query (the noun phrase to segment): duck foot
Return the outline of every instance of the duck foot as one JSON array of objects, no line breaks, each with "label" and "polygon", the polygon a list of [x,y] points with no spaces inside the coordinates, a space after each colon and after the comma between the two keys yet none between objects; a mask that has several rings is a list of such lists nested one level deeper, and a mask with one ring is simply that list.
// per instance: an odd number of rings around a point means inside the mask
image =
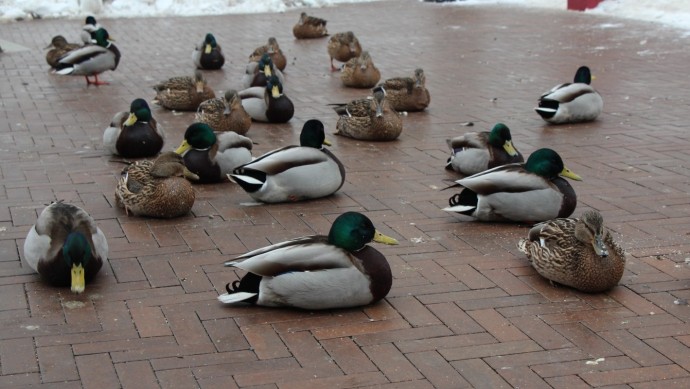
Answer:
[{"label": "duck foot", "polygon": [[104,81],[100,81],[98,78],[98,75],[94,75],[94,81],[89,80],[89,76],[85,76],[87,83],[87,85],[95,85],[97,86],[102,85],[109,85],[109,82]]}]

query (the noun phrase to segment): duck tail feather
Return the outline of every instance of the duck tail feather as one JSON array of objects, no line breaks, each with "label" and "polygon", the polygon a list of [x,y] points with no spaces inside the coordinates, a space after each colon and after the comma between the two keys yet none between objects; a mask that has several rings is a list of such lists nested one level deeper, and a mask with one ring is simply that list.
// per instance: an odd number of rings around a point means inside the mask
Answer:
[{"label": "duck tail feather", "polygon": [[231,294],[227,293],[218,296],[218,300],[223,303],[229,304],[241,302],[252,302],[248,301],[257,296],[257,293],[241,292],[236,292]]}]

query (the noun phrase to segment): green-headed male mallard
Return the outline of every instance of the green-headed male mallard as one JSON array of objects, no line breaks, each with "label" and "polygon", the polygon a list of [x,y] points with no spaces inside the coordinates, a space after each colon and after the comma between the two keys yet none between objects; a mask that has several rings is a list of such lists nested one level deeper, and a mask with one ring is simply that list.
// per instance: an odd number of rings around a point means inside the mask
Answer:
[{"label": "green-headed male mallard", "polygon": [[176,76],[157,84],[153,87],[156,92],[156,97],[154,102],[169,110],[188,111],[196,111],[199,105],[204,101],[215,98],[215,93],[207,84],[207,82],[201,71],[196,69],[193,77],[187,76]]},{"label": "green-headed male mallard", "polygon": [[215,131],[220,132],[233,131],[241,135],[245,135],[248,131],[252,122],[251,118],[242,105],[242,101],[236,90],[227,90],[222,98],[216,98],[208,100],[200,104],[195,117],[197,122],[205,123],[212,127]]},{"label": "green-headed male mallard", "polygon": [[464,175],[470,176],[495,167],[511,163],[519,163],[525,161],[521,153],[513,146],[510,130],[504,123],[497,123],[490,132],[470,132],[446,141],[451,151],[451,155],[448,160],[446,167]]},{"label": "green-headed male mallard", "polygon": [[66,39],[61,35],[57,35],[52,38],[50,45],[44,49],[50,49],[46,54],[46,61],[50,66],[52,68],[57,68],[60,58],[70,51],[77,49],[81,47],[81,45],[72,43],[68,43]]},{"label": "green-headed male mallard", "polygon": [[285,56],[282,51],[275,37],[269,37],[267,44],[257,47],[252,53],[249,57],[249,62],[257,62],[265,54],[269,55],[274,65],[278,70],[283,71],[287,65],[287,61]]},{"label": "green-headed male mallard", "polygon": [[198,69],[215,70],[219,69],[225,64],[225,58],[221,47],[217,42],[213,34],[207,33],[202,41],[198,44],[195,47],[192,54],[192,59],[194,64]]},{"label": "green-headed male mallard", "polygon": [[267,85],[269,79],[273,76],[277,77],[281,84],[284,84],[285,78],[281,71],[275,67],[269,55],[266,53],[259,58],[258,62],[251,61],[246,65],[245,72],[242,78],[242,87],[247,88],[259,86],[263,87]]},{"label": "green-headed male mallard", "polygon": [[461,213],[483,221],[520,222],[538,222],[560,217],[567,217],[572,214],[577,204],[577,200],[575,192],[568,182],[559,176],[581,181],[580,177],[565,167],[560,156],[551,149],[543,148],[532,153],[526,163],[516,163],[501,166],[455,181],[465,189],[449,199],[450,207],[445,208],[444,211]]},{"label": "green-headed male mallard", "polygon": [[345,62],[352,58],[359,56],[362,50],[360,43],[352,31],[337,33],[329,38],[327,49],[330,58],[330,63],[331,71],[340,70],[334,66],[333,61],[334,59],[341,62]]},{"label": "green-headed male mallard", "polygon": [[347,106],[334,108],[340,116],[336,126],[337,130],[335,134],[361,140],[384,141],[389,141],[398,138],[402,131],[403,125],[400,115],[390,107],[385,97],[385,90],[379,86],[373,89],[373,98],[357,99],[347,104]]},{"label": "green-headed male mallard", "polygon": [[320,18],[307,15],[305,12],[302,12],[299,20],[293,27],[293,34],[296,39],[312,39],[324,37],[328,35],[327,29],[326,27],[327,21]]},{"label": "green-headed male mallard", "polygon": [[577,71],[573,83],[568,83],[560,84],[540,96],[538,106],[535,110],[546,122],[556,124],[582,122],[595,120],[603,109],[603,100],[600,94],[590,85],[592,77],[590,70],[587,66],[581,66]]},{"label": "green-headed male mallard", "polygon": [[125,167],[115,190],[116,205],[125,209],[126,213],[131,213],[135,215],[162,218],[171,218],[181,216],[190,212],[195,200],[195,193],[191,184],[186,178],[196,179],[200,177],[187,170],[180,155],[171,151],[163,153],[153,161],[148,160],[138,161]]},{"label": "green-headed male mallard", "polygon": [[370,88],[376,85],[380,79],[380,71],[376,68],[368,51],[363,51],[358,57],[352,58],[344,64],[341,70],[341,80],[344,86],[356,88]]},{"label": "green-headed male mallard", "polygon": [[165,138],[165,134],[162,128],[154,118],[148,105],[144,99],[139,98],[132,101],[129,111],[123,111],[116,114],[113,118],[108,128],[104,131],[103,140],[104,146],[107,151],[114,155],[120,155],[127,158],[138,158],[154,156],[160,152],[164,144]]},{"label": "green-headed male mallard", "polygon": [[384,87],[386,91],[388,100],[395,111],[402,111],[413,112],[422,111],[428,107],[430,103],[430,94],[425,85],[426,79],[423,69],[417,68],[414,73],[414,77],[399,77],[387,79],[379,85]]},{"label": "green-headed male mallard", "polygon": [[24,259],[29,266],[40,274],[43,279],[55,286],[71,286],[71,291],[77,293],[84,292],[86,284],[98,273],[108,255],[108,244],[105,236],[92,217],[86,211],[76,206],[59,201],[49,204],[40,214],[34,226],[31,227],[24,243]]},{"label": "green-headed male mallard", "polygon": [[96,21],[95,17],[91,16],[87,16],[85,19],[85,23],[82,28],[80,35],[83,45],[90,45],[96,43],[96,36],[95,32],[101,28],[101,25]]},{"label": "green-headed male mallard", "polygon": [[611,234],[604,225],[603,218],[599,212],[591,210],[586,212],[579,218],[559,218],[535,225],[529,232],[527,239],[521,239],[518,244],[519,250],[526,254],[531,264],[540,275],[552,281],[589,293],[603,292],[617,285],[624,273],[625,261],[625,254],[621,247],[614,241]]},{"label": "green-headed male mallard", "polygon": [[327,236],[313,235],[291,240],[255,250],[240,256],[224,265],[248,271],[242,279],[226,285],[227,293],[217,297],[222,303],[235,303],[242,302],[271,307],[292,307],[304,309],[331,309],[361,306],[375,303],[387,295],[392,285],[392,273],[386,258],[377,250],[366,244],[372,241],[387,244],[397,244],[396,240],[378,232],[369,218],[358,212],[347,212],[336,218]]},{"label": "green-headed male mallard", "polygon": [[252,119],[256,121],[274,123],[284,123],[290,120],[294,114],[294,106],[292,102],[283,92],[283,85],[275,75],[270,77],[266,87],[251,87],[239,92],[243,106]]},{"label": "green-headed male mallard", "polygon": [[253,145],[251,139],[233,132],[224,132],[216,134],[211,127],[203,123],[194,123],[188,127],[184,135],[184,139],[175,152],[183,156],[185,166],[193,173],[199,176],[198,183],[216,183],[227,179],[227,174],[231,173],[235,168],[252,160],[251,151]]},{"label": "green-headed male mallard", "polygon": [[[107,70],[115,70],[120,62],[121,55],[117,47],[112,44],[108,32],[102,28],[95,32],[96,44],[84,46],[80,48],[70,51],[60,58],[56,67],[56,74],[63,75],[80,75],[85,76],[88,85],[105,85],[109,83],[98,80],[98,75]],[[89,76],[94,76],[94,81],[89,80]]]},{"label": "green-headed male mallard", "polygon": [[306,200],[328,196],[336,192],[343,185],[345,178],[345,169],[341,162],[329,151],[322,146],[331,144],[325,138],[323,123],[315,119],[310,119],[304,124],[300,137],[300,146],[286,146],[267,153],[246,164],[238,167],[228,177],[240,185],[254,200],[272,203]]}]

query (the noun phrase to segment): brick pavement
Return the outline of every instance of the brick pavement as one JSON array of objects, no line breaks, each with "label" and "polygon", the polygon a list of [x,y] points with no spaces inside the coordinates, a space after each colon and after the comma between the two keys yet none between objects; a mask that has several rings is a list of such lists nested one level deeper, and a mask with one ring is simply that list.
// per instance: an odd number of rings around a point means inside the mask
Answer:
[{"label": "brick pavement", "polygon": [[[363,91],[343,88],[336,74],[330,74],[324,40],[295,41],[290,31],[300,12],[206,17],[103,20],[124,56],[118,69],[102,76],[111,86],[86,87],[83,78],[49,75],[42,50],[56,33],[76,42],[81,20],[45,20],[0,24],[0,37],[28,49],[0,54],[0,254],[0,386],[67,388],[152,387],[174,388],[217,387],[302,388],[306,387],[477,388],[690,387],[690,275],[688,146],[687,34],[649,24],[573,12],[565,13],[504,7],[450,7],[408,0],[329,7],[310,11],[328,20],[330,32],[354,30],[385,77],[410,74],[415,67],[424,67],[433,101],[425,113],[407,115],[400,140],[388,143],[367,143],[329,136],[348,173],[345,185],[334,197],[296,204],[249,206],[250,198],[231,183],[197,186],[198,196],[191,215],[170,221],[128,217],[113,205],[113,190],[121,165],[103,151],[101,135],[115,111],[124,110],[135,97],[153,98],[152,84],[169,76],[191,74],[191,48],[207,31],[213,31],[229,57],[222,71],[206,73],[214,89],[239,88],[244,62],[253,48],[275,35],[288,57],[286,92],[295,102],[296,115],[287,125],[254,124],[248,134],[256,142],[255,155],[296,141],[303,121],[319,117],[333,133],[337,117],[327,105],[362,96]],[[453,175],[443,169],[447,153],[444,139],[466,131],[488,129],[498,120],[510,125],[516,146],[525,154],[544,146],[554,147],[585,181],[572,184],[580,197],[576,215],[591,207],[600,210],[628,253],[628,265],[620,286],[604,294],[588,295],[552,285],[537,276],[514,246],[528,226],[482,224],[440,211],[450,194],[440,190]],[[326,232],[335,216],[350,209],[365,212],[383,232],[400,239],[400,246],[376,248],[388,255],[395,277],[390,296],[375,306],[322,312],[222,306],[214,299],[237,274],[220,263],[236,254],[299,235]],[[110,262],[82,296],[44,285],[20,260],[23,239],[44,203],[59,198],[86,207],[109,237]],[[590,65],[605,101],[604,114],[594,123],[557,127],[545,125],[532,109],[539,93],[570,77],[581,63]],[[168,131],[167,150],[176,146],[192,116],[155,109],[154,114]]]}]

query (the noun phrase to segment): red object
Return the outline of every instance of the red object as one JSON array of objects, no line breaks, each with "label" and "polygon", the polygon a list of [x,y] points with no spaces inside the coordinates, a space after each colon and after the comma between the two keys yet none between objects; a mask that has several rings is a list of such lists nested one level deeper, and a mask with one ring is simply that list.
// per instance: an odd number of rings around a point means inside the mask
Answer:
[{"label": "red object", "polygon": [[567,0],[567,9],[570,10],[584,11],[585,9],[589,9],[594,8],[604,0]]}]

